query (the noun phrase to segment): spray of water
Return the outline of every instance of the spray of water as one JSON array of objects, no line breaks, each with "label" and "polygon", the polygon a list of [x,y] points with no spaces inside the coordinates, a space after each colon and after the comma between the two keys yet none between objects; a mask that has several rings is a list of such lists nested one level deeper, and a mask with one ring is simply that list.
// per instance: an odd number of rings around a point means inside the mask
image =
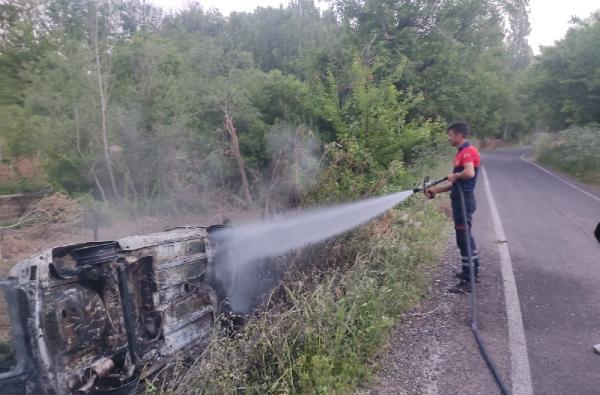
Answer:
[{"label": "spray of water", "polygon": [[305,211],[299,213],[284,215],[261,221],[221,230],[215,236],[222,248],[227,250],[227,262],[220,262],[228,268],[222,271],[222,275],[233,276],[233,280],[220,278],[224,284],[228,284],[228,293],[231,298],[231,304],[234,311],[247,311],[252,303],[248,299],[249,295],[248,288],[256,286],[251,279],[244,273],[251,273],[250,267],[264,259],[283,255],[293,250],[323,241],[351,230],[377,217],[400,203],[412,195],[413,191],[403,191],[384,196],[372,198],[356,202]]}]

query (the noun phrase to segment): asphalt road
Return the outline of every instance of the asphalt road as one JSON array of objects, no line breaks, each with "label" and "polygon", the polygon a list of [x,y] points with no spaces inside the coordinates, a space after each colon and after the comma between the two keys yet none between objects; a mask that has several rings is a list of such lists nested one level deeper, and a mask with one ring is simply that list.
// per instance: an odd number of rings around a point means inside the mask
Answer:
[{"label": "asphalt road", "polygon": [[[600,245],[592,234],[600,218],[600,194],[568,178],[575,188],[522,159],[526,149],[487,151],[482,158],[486,174],[481,174],[476,193],[478,206],[474,219],[473,232],[477,242],[481,264],[481,280],[477,287],[480,330],[485,343],[504,381],[515,395],[538,394],[600,394],[600,356],[593,351],[593,345],[600,342]],[[431,276],[432,282],[427,298],[407,315],[391,336],[389,347],[374,362],[380,366],[380,373],[358,394],[500,394],[498,389],[480,354],[468,325],[470,313],[468,296],[448,294],[447,288],[456,282],[452,274],[461,266],[453,236],[446,254]]]},{"label": "asphalt road", "polygon": [[520,303],[533,389],[535,394],[600,394],[600,355],[593,353],[592,345],[600,342],[600,246],[592,234],[600,219],[600,200],[587,195],[594,192],[577,183],[587,194],[572,187],[522,159],[525,150],[500,150],[484,154],[483,161],[508,243]]}]

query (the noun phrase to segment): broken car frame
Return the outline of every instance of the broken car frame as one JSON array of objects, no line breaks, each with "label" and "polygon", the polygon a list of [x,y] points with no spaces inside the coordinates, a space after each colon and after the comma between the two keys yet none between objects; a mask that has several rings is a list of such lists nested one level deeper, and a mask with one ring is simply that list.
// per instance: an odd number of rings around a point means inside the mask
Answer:
[{"label": "broken car frame", "polygon": [[0,281],[0,296],[5,298],[10,324],[12,346],[9,355],[0,353],[0,393],[60,394],[83,393],[125,394],[134,392],[139,380],[157,371],[175,352],[193,347],[201,347],[207,339],[220,308],[228,299],[222,290],[230,286],[218,283],[219,270],[226,270],[218,265],[217,243],[210,235],[222,226],[211,227],[187,226],[154,234],[128,237],[117,241],[85,243],[48,249],[15,265],[6,279]]}]

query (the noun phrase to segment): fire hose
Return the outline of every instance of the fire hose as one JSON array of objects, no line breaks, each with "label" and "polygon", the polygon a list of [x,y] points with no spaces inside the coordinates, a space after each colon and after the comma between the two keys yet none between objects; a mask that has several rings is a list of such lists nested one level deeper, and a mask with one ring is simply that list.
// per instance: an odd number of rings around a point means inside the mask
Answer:
[{"label": "fire hose", "polygon": [[[474,262],[472,256],[472,249],[470,241],[470,225],[464,227],[469,267],[470,288],[470,313],[471,313],[469,325],[478,346],[480,353],[493,376],[502,394],[505,395],[511,394],[503,381],[483,341],[478,324],[477,296],[475,282]],[[447,177],[441,179],[433,182],[429,182],[429,177],[425,177],[422,186],[414,189],[413,192],[425,191],[425,190],[443,182],[447,181]],[[467,218],[466,208],[463,189],[458,182],[458,193],[460,200],[461,209],[463,218]]]}]

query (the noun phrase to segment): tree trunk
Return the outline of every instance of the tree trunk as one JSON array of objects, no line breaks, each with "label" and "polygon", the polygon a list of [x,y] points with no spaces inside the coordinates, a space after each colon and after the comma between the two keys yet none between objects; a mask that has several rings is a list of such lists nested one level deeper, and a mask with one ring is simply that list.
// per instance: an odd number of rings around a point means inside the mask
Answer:
[{"label": "tree trunk", "polygon": [[101,130],[103,146],[104,157],[111,183],[114,195],[118,199],[120,199],[119,193],[116,184],[109,152],[107,133],[107,101],[105,88],[105,84],[102,77],[102,70],[100,60],[98,38],[98,11],[96,7],[95,10],[94,33],[93,36],[97,73],[98,85],[101,107]]},{"label": "tree trunk", "polygon": [[253,203],[249,188],[245,167],[244,160],[241,154],[239,147],[239,142],[236,129],[232,118],[229,112],[227,105],[221,107],[224,114],[224,124],[225,128],[228,133],[231,140],[233,154],[238,166],[240,174],[242,181],[242,187],[245,197],[246,201],[249,206],[253,205]]},{"label": "tree trunk", "polygon": [[265,205],[263,213],[263,217],[267,216],[269,212],[270,206],[271,195],[274,188],[278,180],[279,163],[284,155],[284,147],[281,147],[278,152],[274,160],[271,177],[271,181],[265,197]]},{"label": "tree trunk", "polygon": [[98,178],[93,166],[90,169],[90,171],[93,177],[97,187],[101,195],[103,201],[107,206],[108,204],[108,202],[104,189],[101,184]]},{"label": "tree trunk", "polygon": [[77,106],[74,106],[74,113],[76,125],[76,144],[78,152],[81,152],[81,139],[80,122],[78,108]]}]

